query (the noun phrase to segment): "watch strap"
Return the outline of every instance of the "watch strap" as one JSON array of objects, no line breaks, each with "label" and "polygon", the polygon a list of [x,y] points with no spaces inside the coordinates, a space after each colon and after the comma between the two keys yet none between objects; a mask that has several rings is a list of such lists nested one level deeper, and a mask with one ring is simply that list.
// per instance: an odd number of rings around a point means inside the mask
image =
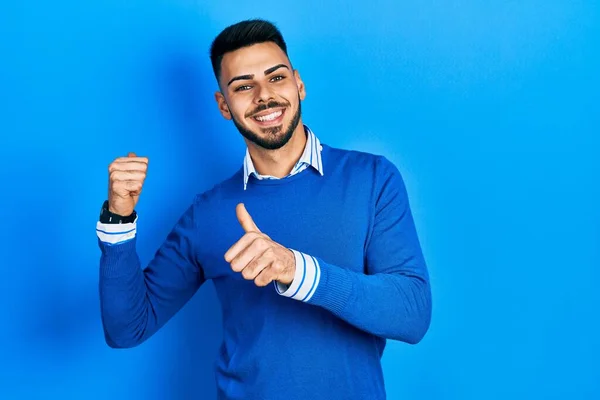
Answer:
[{"label": "watch strap", "polygon": [[115,224],[122,224],[131,223],[135,222],[137,215],[135,209],[132,214],[128,216],[123,216],[113,213],[109,211],[109,205],[108,200],[105,200],[102,206],[99,219],[100,223]]}]

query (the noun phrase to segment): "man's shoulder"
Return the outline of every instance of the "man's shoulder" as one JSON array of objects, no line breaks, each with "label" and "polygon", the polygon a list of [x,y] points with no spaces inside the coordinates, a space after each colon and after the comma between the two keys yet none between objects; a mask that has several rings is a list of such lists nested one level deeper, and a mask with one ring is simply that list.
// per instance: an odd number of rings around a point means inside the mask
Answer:
[{"label": "man's shoulder", "polygon": [[399,167],[389,158],[385,155],[365,151],[344,149],[329,147],[328,151],[330,155],[329,165],[331,174],[343,182],[349,182],[358,185],[362,188],[369,188],[377,199],[384,193],[400,193],[406,196],[406,189],[404,179]]},{"label": "man's shoulder", "polygon": [[389,158],[382,154],[358,150],[335,147],[323,144],[323,149],[326,153],[328,157],[324,157],[325,162],[340,166],[345,170],[351,169],[372,172],[392,172],[397,169],[394,163]]},{"label": "man's shoulder", "polygon": [[206,190],[197,194],[195,200],[196,203],[203,203],[205,206],[210,204],[215,205],[227,198],[231,196],[235,196],[235,193],[239,194],[239,193],[243,188],[243,167],[237,170],[230,176],[217,183],[213,184],[213,186]]}]

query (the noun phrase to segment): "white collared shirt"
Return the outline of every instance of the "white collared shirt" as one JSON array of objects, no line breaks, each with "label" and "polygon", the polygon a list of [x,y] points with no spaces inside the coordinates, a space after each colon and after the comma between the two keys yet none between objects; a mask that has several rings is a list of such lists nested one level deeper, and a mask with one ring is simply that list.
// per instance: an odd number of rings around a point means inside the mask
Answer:
[{"label": "white collared shirt", "polygon": [[[323,176],[323,166],[321,156],[322,147],[320,141],[312,131],[304,124],[304,128],[307,135],[307,140],[304,152],[288,176],[294,175],[304,170],[310,166],[314,168]],[[267,179],[280,179],[269,175],[262,175],[257,172],[254,166],[248,150],[246,148],[246,154],[244,158],[244,190],[246,190],[248,180],[251,175],[254,175],[258,180]]]}]

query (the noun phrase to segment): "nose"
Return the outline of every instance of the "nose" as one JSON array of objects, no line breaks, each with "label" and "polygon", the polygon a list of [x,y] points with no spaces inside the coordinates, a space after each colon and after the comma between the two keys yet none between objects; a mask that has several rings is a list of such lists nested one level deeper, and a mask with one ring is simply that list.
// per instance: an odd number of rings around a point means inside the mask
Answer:
[{"label": "nose", "polygon": [[268,86],[269,85],[258,85],[257,88],[256,92],[255,99],[254,99],[257,104],[264,103],[274,99],[274,97],[273,93]]}]

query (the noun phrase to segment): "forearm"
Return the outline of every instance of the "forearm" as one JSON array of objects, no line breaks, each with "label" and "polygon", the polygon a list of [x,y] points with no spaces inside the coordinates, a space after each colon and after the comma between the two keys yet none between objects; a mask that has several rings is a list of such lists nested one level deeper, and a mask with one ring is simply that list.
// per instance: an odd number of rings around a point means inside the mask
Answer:
[{"label": "forearm", "polygon": [[135,239],[126,243],[112,246],[101,243],[102,253],[100,264],[99,291],[102,322],[107,343],[112,347],[133,347],[141,343],[156,331],[156,315],[152,312],[152,308],[145,279],[135,247]]},{"label": "forearm", "polygon": [[[99,223],[97,229],[101,251],[99,289],[102,321],[107,343],[113,347],[132,347],[140,344],[151,336],[178,312],[204,282],[204,275],[195,255],[196,247],[192,240],[197,231],[193,219],[194,208],[192,204],[181,217],[147,266],[142,270],[136,249],[135,224],[129,227],[110,226]],[[123,237],[119,231],[125,232]]]},{"label": "forearm", "polygon": [[422,257],[414,267],[405,266],[392,272],[382,272],[371,275],[360,273],[327,263],[324,260],[293,250],[296,258],[296,274],[291,285],[287,286],[276,283],[277,292],[281,295],[295,300],[322,307],[355,327],[372,334],[413,344],[417,343],[422,339],[429,327],[431,315],[431,292]]},{"label": "forearm", "polygon": [[330,311],[335,315],[354,326],[362,330],[381,337],[398,340],[413,344],[417,343],[422,339],[429,327],[431,316],[431,292],[428,280],[420,276],[403,273],[381,273],[369,275],[348,270],[317,259],[320,270],[320,278],[314,294],[306,301],[310,304],[320,306]]}]

